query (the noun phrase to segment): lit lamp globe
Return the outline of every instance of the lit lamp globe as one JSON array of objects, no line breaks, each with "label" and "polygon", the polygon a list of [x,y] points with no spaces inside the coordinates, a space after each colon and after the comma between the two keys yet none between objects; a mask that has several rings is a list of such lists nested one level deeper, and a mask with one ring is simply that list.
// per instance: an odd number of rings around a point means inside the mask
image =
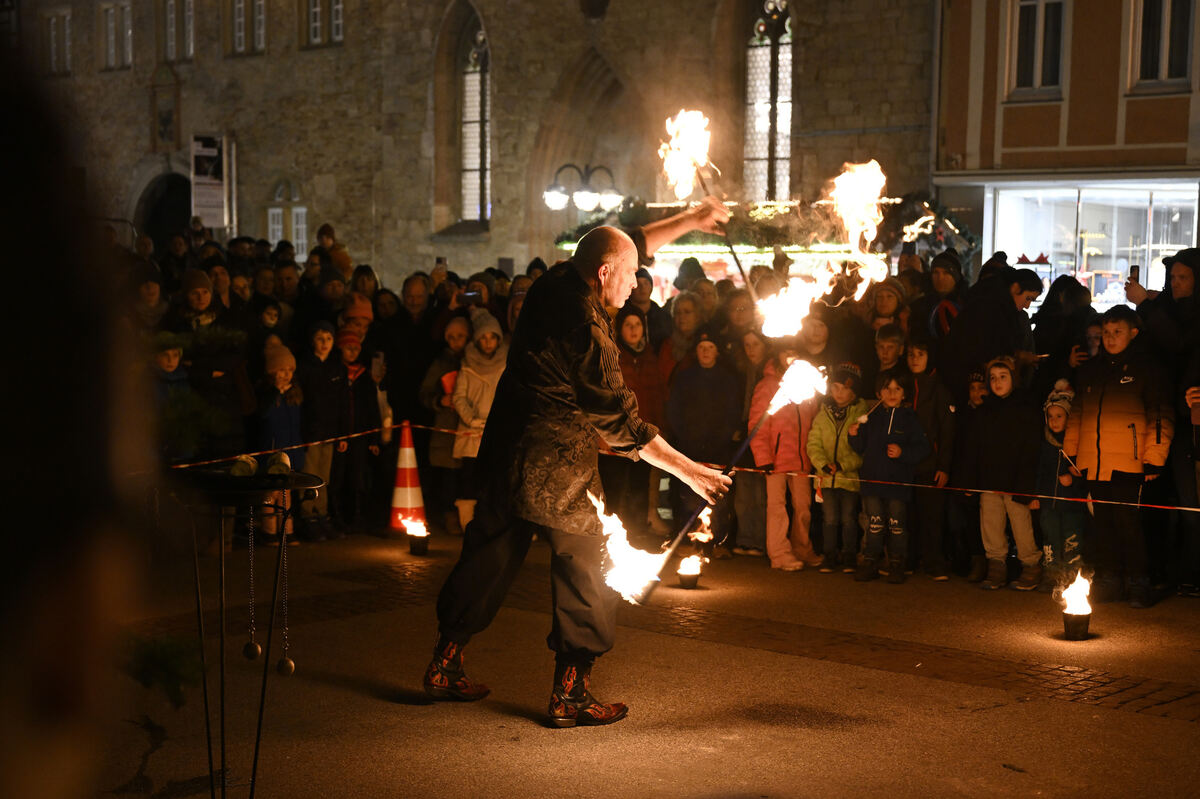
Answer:
[{"label": "lit lamp globe", "polygon": [[599,199],[599,204],[602,209],[607,212],[611,212],[620,207],[624,200],[624,196],[616,191],[611,189],[600,193]]},{"label": "lit lamp globe", "polygon": [[590,212],[595,211],[600,204],[601,195],[593,190],[587,187],[576,190],[572,196],[574,203],[578,209],[584,212]]},{"label": "lit lamp globe", "polygon": [[570,197],[563,186],[557,184],[553,184],[543,192],[543,199],[548,208],[552,210],[561,210],[567,207]]}]

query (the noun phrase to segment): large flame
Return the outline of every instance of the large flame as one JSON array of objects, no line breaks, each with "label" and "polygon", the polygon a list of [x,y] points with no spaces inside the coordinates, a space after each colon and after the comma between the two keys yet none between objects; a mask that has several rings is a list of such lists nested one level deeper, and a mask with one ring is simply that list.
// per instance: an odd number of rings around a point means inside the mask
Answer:
[{"label": "large flame", "polygon": [[1083,576],[1080,571],[1073,583],[1062,592],[1062,598],[1065,603],[1064,612],[1071,615],[1087,615],[1091,613],[1092,609],[1088,600],[1088,596],[1090,592],[1090,583]]},{"label": "large flame", "polygon": [[665,563],[667,553],[654,554],[636,548],[629,544],[626,531],[617,516],[604,513],[603,504],[589,492],[588,498],[595,508],[602,525],[609,565],[603,574],[606,584],[628,601],[636,605],[638,599],[651,584],[659,580],[659,574]]},{"label": "large flame", "polygon": [[779,388],[768,406],[767,413],[772,415],[791,403],[801,403],[824,391],[827,379],[816,366],[806,360],[798,359],[792,362],[782,377]]},{"label": "large flame", "polygon": [[863,279],[856,292],[855,299],[860,300],[871,283],[884,280],[888,275],[888,265],[881,255],[870,252],[868,248],[876,237],[878,225],[882,220],[881,200],[886,178],[877,161],[873,160],[865,164],[846,164],[841,175],[834,179],[834,187],[830,193],[835,213],[841,218],[849,246],[855,251],[850,258],[857,262],[859,276]]},{"label": "large flame", "polygon": [[702,559],[700,555],[693,555],[681,560],[678,568],[677,573],[681,575],[698,575],[701,573]]},{"label": "large flame", "polygon": [[663,161],[663,171],[678,200],[686,200],[693,192],[697,176],[697,170],[709,164],[708,153],[711,136],[708,126],[709,120],[701,111],[681,110],[677,115],[666,120],[665,124],[670,140],[661,144],[659,154]]},{"label": "large flame", "polygon": [[710,526],[712,511],[712,506],[707,506],[700,514],[698,518],[700,523],[697,529],[688,533],[688,538],[699,543],[706,543],[713,540],[713,534]]},{"label": "large flame", "polygon": [[839,273],[832,262],[826,261],[821,265],[817,265],[809,276],[791,276],[783,290],[759,300],[757,306],[763,317],[762,333],[769,338],[778,338],[795,335],[801,330],[804,318],[808,315],[812,304],[831,290]]},{"label": "large flame", "polygon": [[426,525],[422,522],[416,520],[404,519],[403,523],[406,534],[412,537],[425,537],[429,535]]}]

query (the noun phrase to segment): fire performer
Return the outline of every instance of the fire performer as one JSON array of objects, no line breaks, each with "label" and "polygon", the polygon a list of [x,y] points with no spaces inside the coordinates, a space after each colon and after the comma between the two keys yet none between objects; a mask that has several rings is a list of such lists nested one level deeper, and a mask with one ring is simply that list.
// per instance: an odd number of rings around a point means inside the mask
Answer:
[{"label": "fire performer", "polygon": [[482,438],[477,464],[482,483],[475,518],[466,529],[461,556],[442,589],[438,601],[439,637],[424,679],[424,689],[435,698],[471,701],[487,696],[488,687],[465,676],[462,647],[491,623],[526,555],[534,533],[550,543],[553,620],[547,642],[557,659],[548,719],[553,726],[600,725],[619,721],[628,713],[625,703],[599,703],[590,692],[590,671],[595,658],[613,647],[618,595],[605,585],[602,570],[604,540],[597,514],[586,494],[603,495],[598,470],[597,436],[624,457],[640,458],[678,477],[712,503],[729,491],[730,479],[683,456],[664,441],[656,428],[639,418],[635,397],[622,380],[612,323],[604,307],[622,307],[635,285],[638,264],[649,264],[656,248],[691,230],[714,231],[729,215],[714,197],[676,216],[625,233],[613,227],[598,227],[581,238],[573,258],[552,268],[530,288],[513,337],[508,358]]}]

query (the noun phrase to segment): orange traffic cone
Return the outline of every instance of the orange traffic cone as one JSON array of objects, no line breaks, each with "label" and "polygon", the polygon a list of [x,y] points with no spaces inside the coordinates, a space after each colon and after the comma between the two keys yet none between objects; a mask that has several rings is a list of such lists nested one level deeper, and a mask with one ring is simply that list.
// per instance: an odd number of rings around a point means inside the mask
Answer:
[{"label": "orange traffic cone", "polygon": [[426,519],[410,422],[406,419],[401,426],[400,443],[392,503],[390,526],[392,530],[406,531],[405,521],[418,521],[423,525]]}]

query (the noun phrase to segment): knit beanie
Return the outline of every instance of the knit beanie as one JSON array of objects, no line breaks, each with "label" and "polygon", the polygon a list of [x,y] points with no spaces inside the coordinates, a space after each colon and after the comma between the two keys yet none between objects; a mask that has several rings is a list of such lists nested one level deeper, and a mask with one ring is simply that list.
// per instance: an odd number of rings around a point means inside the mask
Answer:
[{"label": "knit beanie", "polygon": [[895,277],[888,277],[883,281],[876,283],[874,288],[876,293],[883,292],[889,292],[895,295],[899,304],[904,305],[907,297],[907,293],[903,284],[900,280]]},{"label": "knit beanie", "polygon": [[474,330],[473,341],[478,342],[486,333],[492,333],[501,338],[503,337],[501,328],[499,323],[493,315],[485,309],[477,307],[471,308],[471,324]]},{"label": "knit beanie", "polygon": [[355,318],[364,318],[369,322],[374,320],[374,313],[371,301],[368,297],[358,292],[351,292],[345,308],[342,314],[343,318],[347,320]]},{"label": "knit beanie", "polygon": [[478,272],[471,275],[468,279],[468,283],[475,281],[482,283],[487,287],[489,301],[496,296],[496,280],[494,276],[485,272]]},{"label": "knit beanie", "polygon": [[940,269],[950,272],[958,283],[963,278],[961,261],[957,252],[954,248],[948,248],[932,259],[929,270]]},{"label": "knit beanie", "polygon": [[309,334],[309,340],[311,341],[319,331],[323,331],[327,332],[336,339],[336,331],[332,323],[326,320],[319,320],[310,327]]},{"label": "knit beanie", "polygon": [[334,281],[345,283],[345,279],[342,273],[333,265],[323,265],[320,269],[318,284],[319,287],[323,287],[329,283],[336,282]]},{"label": "knit beanie", "polygon": [[1007,370],[1011,374],[1014,390],[1019,382],[1019,373],[1016,367],[1014,359],[1006,354],[992,359],[986,366],[984,374],[990,376],[990,371],[994,368],[1002,368]]},{"label": "knit beanie", "polygon": [[862,376],[861,368],[857,364],[850,362],[844,362],[836,365],[832,371],[830,378],[831,382],[840,384],[854,391],[856,395],[861,394]]},{"label": "knit beanie", "polygon": [[673,284],[679,291],[689,290],[696,280],[705,277],[704,271],[698,260],[694,257],[687,257],[680,264],[678,272]]},{"label": "knit beanie", "polygon": [[353,330],[349,328],[343,328],[337,332],[335,342],[336,346],[341,347],[356,344],[361,345],[361,337]]},{"label": "knit beanie", "polygon": [[1075,394],[1067,379],[1058,379],[1055,384],[1044,403],[1043,410],[1046,411],[1052,406],[1056,406],[1062,409],[1069,415]]},{"label": "knit beanie", "polygon": [[284,368],[296,369],[296,359],[288,348],[281,344],[268,349],[265,354],[265,373],[270,374]]},{"label": "knit beanie", "polygon": [[203,270],[190,268],[185,271],[181,281],[182,286],[182,290],[185,294],[194,289],[202,288],[211,292],[212,290],[212,282],[208,274]]}]

